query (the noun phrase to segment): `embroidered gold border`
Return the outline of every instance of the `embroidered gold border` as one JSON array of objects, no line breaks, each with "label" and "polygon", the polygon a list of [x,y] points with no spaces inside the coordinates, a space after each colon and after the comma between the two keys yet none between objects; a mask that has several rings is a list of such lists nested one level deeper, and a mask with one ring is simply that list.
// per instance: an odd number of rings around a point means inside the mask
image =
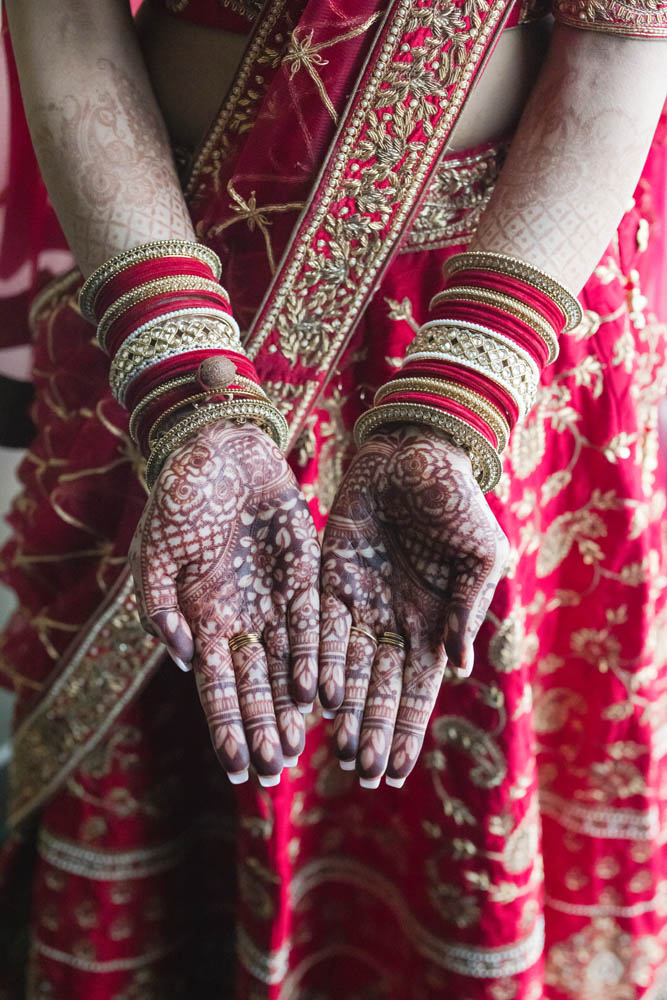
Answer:
[{"label": "embroidered gold border", "polygon": [[87,754],[103,739],[114,721],[135,696],[164,655],[163,646],[144,632],[139,621],[130,571],[124,571],[101,606],[63,656],[61,672],[36,707],[14,733],[14,748],[9,770],[10,796],[8,822],[14,828],[54,792]]},{"label": "embroidered gold border", "polygon": [[[318,357],[319,372],[330,371],[336,357],[340,354],[410,217],[437,158],[459,115],[485,52],[504,14],[509,12],[509,0],[491,0],[483,25],[461,64],[449,59],[449,78],[440,81],[442,88],[453,87],[441,117],[420,150],[415,145],[413,155],[406,155],[396,171],[398,183],[390,188],[376,188],[377,195],[386,197],[386,212],[391,218],[388,228],[365,233],[364,266],[354,290],[342,295],[340,280],[320,281],[314,288],[309,276],[309,255],[315,239],[338,202],[345,198],[345,177],[362,135],[378,124],[377,110],[388,67],[400,52],[407,23],[414,6],[414,0],[399,0],[385,27],[371,75],[348,112],[345,126],[340,131],[319,177],[326,179],[315,208],[307,209],[286,250],[275,280],[248,338],[248,354],[255,359],[274,332],[292,327],[285,307],[288,295],[299,298],[317,291],[318,313],[336,333],[328,340],[325,352]],[[285,413],[290,425],[290,446],[294,444],[306,417],[320,391],[320,385],[306,387],[293,411]],[[401,104],[405,132],[414,135],[422,122],[415,112]],[[440,46],[445,47],[455,35],[453,31]],[[318,324],[318,315],[312,315],[311,329]],[[398,198],[391,198],[392,190],[399,190]],[[439,6],[440,0],[433,0],[432,6]]]}]

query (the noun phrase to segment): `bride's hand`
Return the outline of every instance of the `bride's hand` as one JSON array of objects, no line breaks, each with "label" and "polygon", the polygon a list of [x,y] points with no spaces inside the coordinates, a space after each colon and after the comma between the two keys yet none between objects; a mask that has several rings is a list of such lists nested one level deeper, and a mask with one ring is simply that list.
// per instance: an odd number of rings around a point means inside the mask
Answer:
[{"label": "bride's hand", "polygon": [[[163,639],[172,656],[186,669],[193,665],[200,698],[218,758],[234,783],[245,780],[251,762],[265,785],[275,783],[283,766],[293,764],[303,748],[305,737],[304,717],[316,694],[319,627],[319,547],[310,512],[283,455],[264,432],[254,427],[219,423],[204,428],[169,457],[150,496],[129,552],[142,620],[148,631]],[[257,634],[261,639],[230,652],[229,640],[240,634]]]},{"label": "bride's hand", "polygon": [[[324,534],[320,663],[320,700],[325,710],[335,712],[334,747],[344,769],[356,769],[364,784],[375,788],[385,771],[389,784],[401,786],[417,760],[447,661],[463,677],[472,671],[474,639],[482,623],[509,554],[508,543],[476,483],[467,455],[436,430],[411,425],[374,435],[363,445],[339,488]],[[401,638],[382,641],[381,636],[389,631]]]}]

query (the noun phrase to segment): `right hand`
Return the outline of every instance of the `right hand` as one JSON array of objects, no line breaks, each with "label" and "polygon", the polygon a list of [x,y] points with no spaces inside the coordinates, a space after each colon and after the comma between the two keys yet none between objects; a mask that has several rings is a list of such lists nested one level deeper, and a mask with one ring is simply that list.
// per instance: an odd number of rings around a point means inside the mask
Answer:
[{"label": "right hand", "polygon": [[[317,656],[319,633],[319,544],[308,506],[283,455],[264,432],[250,424],[240,427],[221,422],[203,428],[169,457],[148,500],[129,552],[141,617],[145,629],[164,641],[173,658],[185,669],[193,665],[200,698],[218,758],[234,784],[246,780],[251,762],[264,784],[274,784],[284,765],[294,764],[305,743],[304,715],[311,707],[317,690]],[[227,640],[241,633],[258,633],[263,639],[231,653]]]}]

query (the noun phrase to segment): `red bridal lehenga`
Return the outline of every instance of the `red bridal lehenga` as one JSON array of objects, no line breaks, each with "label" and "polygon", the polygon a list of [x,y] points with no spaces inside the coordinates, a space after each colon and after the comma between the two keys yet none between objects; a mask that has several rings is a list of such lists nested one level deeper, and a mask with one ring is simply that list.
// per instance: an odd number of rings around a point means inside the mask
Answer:
[{"label": "red bridal lehenga", "polygon": [[[535,409],[514,433],[503,479],[489,501],[512,543],[513,557],[477,643],[473,677],[444,683],[419,764],[403,789],[364,790],[337,765],[329,746],[329,724],[314,713],[302,760],[275,789],[230,786],[216,764],[191,677],[179,673],[138,625],[124,557],[144,500],[141,460],[127,436],[127,419],[107,391],[107,363],[76,308],[77,272],[48,284],[33,305],[37,435],[24,461],[1,571],[21,602],[2,639],[3,679],[18,695],[8,840],[3,851],[3,998],[38,1000],[157,1000],[215,996],[254,1000],[419,1000],[435,996],[464,1000],[664,1000],[667,990],[667,564],[664,470],[659,463],[656,408],[667,383],[666,332],[654,315],[664,217],[665,129],[662,123],[633,201],[583,294],[584,323],[563,338],[559,361],[547,370]],[[504,0],[270,1],[257,23],[237,80],[185,180],[198,235],[224,257],[223,278],[265,385],[291,422],[293,466],[321,526],[351,449],[351,424],[399,362],[441,281],[442,261],[467,243],[502,166],[503,149],[495,144],[454,156],[440,155],[463,98],[509,12]],[[604,29],[665,35],[661,7],[569,6],[561,16],[605,21]]]}]

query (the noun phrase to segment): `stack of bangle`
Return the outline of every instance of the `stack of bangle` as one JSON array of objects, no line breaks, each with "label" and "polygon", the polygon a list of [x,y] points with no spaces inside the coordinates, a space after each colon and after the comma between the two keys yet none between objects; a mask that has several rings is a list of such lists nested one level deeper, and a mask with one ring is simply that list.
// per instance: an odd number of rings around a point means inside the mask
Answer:
[{"label": "stack of bangle", "polygon": [[221,268],[217,255],[205,246],[185,240],[163,240],[139,246],[110,259],[86,280],[80,294],[81,313],[97,326],[98,343],[111,357],[109,380],[113,396],[131,412],[130,433],[148,460],[147,481],[151,487],[170,452],[203,426],[224,419],[239,423],[252,422],[266,430],[284,451],[288,425],[261,388],[256,371],[244,351],[226,292],[219,283]]},{"label": "stack of bangle", "polygon": [[515,423],[532,408],[542,369],[557,358],[559,334],[581,323],[581,308],[573,295],[550,275],[518,259],[498,253],[470,251],[453,256],[445,266],[446,288],[431,301],[429,319],[419,330],[396,377],[377,391],[373,408],[359,417],[354,432],[359,445],[375,430],[392,422],[421,422],[440,428],[469,453],[476,478],[485,493],[496,486],[502,471],[500,457]]}]

